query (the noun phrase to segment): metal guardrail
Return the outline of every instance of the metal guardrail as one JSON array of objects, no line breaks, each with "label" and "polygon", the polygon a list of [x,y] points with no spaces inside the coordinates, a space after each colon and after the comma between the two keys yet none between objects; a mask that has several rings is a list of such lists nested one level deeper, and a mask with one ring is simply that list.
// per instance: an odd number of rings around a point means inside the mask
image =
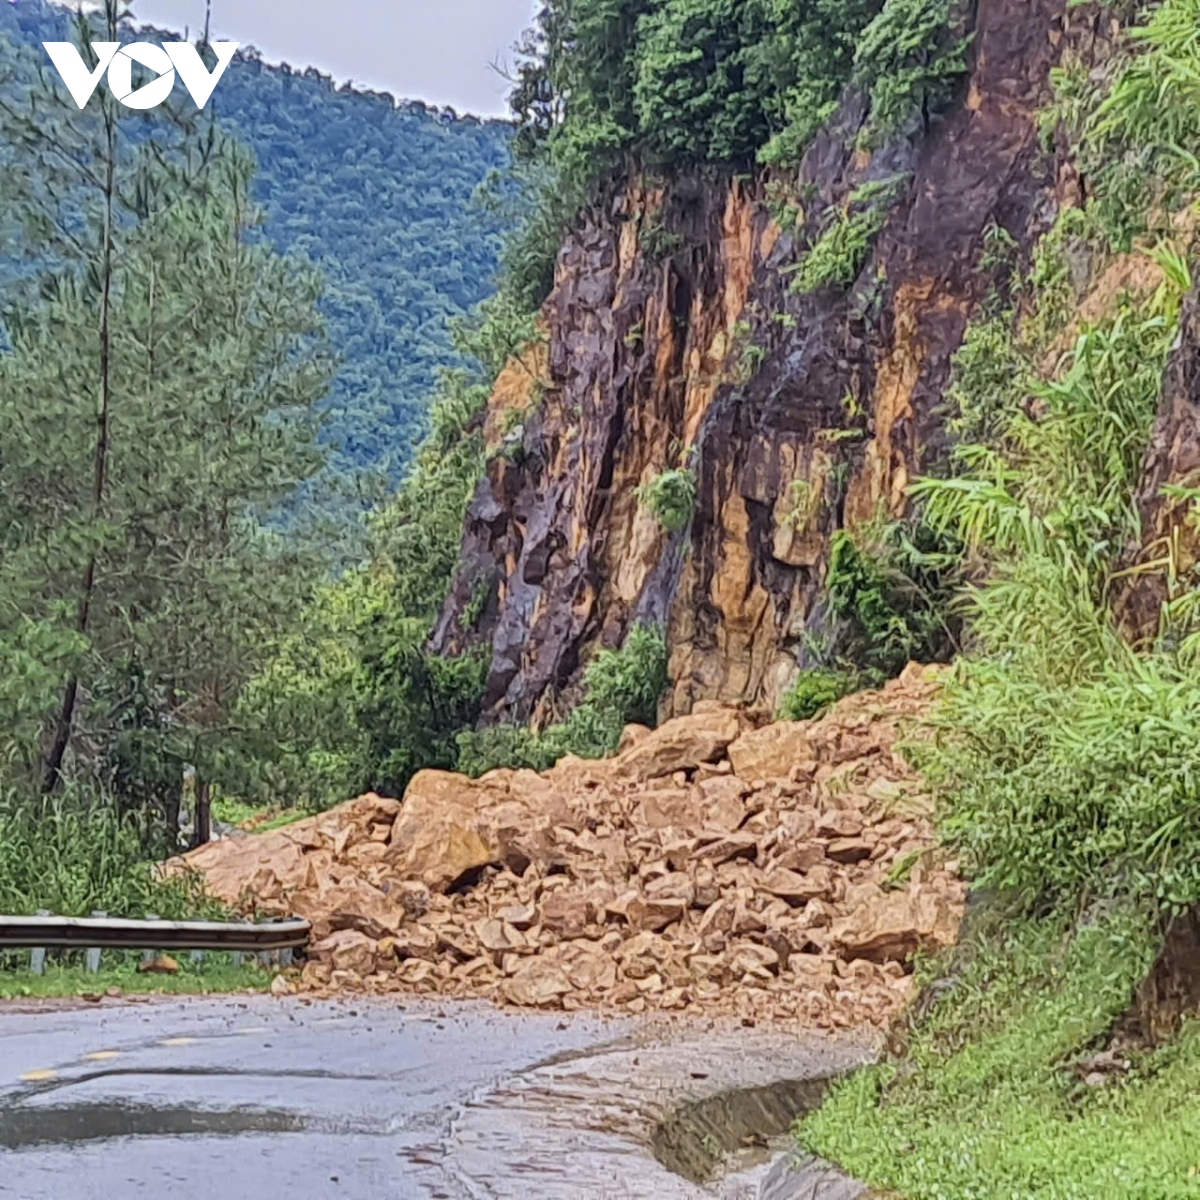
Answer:
[{"label": "metal guardrail", "polygon": [[0,916],[0,949],[21,948],[171,950],[270,952],[301,948],[307,944],[312,926],[305,920],[282,921],[263,924],[201,922],[141,921],[106,918],[14,917]]},{"label": "metal guardrail", "polygon": [[30,949],[32,972],[39,975],[44,973],[47,949],[86,950],[86,969],[92,973],[99,972],[102,950],[143,950],[148,958],[165,951],[191,951],[193,960],[201,959],[205,951],[230,952],[238,963],[246,953],[258,955],[262,961],[274,960],[289,966],[294,950],[306,946],[312,929],[308,920],[285,920],[263,923],[173,922],[152,917],[146,920],[113,919],[100,912],[89,918],[63,918],[44,913],[34,917],[0,916],[0,949]]}]

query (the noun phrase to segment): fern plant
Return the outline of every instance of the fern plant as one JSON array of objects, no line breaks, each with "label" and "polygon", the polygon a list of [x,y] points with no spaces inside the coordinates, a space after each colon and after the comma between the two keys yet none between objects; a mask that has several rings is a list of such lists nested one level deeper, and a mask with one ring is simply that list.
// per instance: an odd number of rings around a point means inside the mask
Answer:
[{"label": "fern plant", "polygon": [[836,211],[816,242],[807,252],[799,265],[792,287],[793,293],[805,295],[830,286],[848,287],[857,279],[868,256],[873,239],[886,225],[891,205],[908,176],[901,175],[864,183],[850,195],[844,209]]}]

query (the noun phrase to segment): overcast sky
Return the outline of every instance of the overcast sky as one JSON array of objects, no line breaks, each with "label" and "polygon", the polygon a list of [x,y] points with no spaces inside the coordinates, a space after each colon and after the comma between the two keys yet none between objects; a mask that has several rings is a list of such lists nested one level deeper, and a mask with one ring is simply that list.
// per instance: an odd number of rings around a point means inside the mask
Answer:
[{"label": "overcast sky", "polygon": [[[433,104],[482,115],[505,115],[506,85],[490,64],[511,59],[511,47],[533,16],[537,0],[213,0],[213,40],[234,40],[255,45],[267,60],[303,67],[313,65],[335,78]],[[194,31],[203,27],[205,0],[135,0],[133,11],[138,21],[181,31],[186,24]]]}]

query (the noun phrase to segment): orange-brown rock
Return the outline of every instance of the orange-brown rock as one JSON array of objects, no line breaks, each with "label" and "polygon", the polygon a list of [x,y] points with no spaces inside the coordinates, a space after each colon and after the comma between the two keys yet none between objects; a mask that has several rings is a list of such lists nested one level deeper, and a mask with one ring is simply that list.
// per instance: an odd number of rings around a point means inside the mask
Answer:
[{"label": "orange-brown rock", "polygon": [[[714,705],[665,726],[657,745],[673,747],[670,776],[629,770],[627,756],[657,737],[648,733],[616,759],[595,764],[566,759],[549,773],[495,772],[478,782],[428,771],[415,779],[403,804],[367,797],[279,833],[215,843],[188,858],[232,900],[262,886],[254,902],[269,912],[302,914],[314,923],[309,962],[289,986],[303,990],[356,990],[481,997],[521,1007],[710,1013],[832,1027],[885,1022],[906,1000],[911,954],[954,939],[965,890],[936,852],[920,784],[893,747],[936,694],[938,676],[915,670],[882,691],[843,700],[824,720],[788,726],[781,739],[756,738],[757,745],[794,747],[787,755],[756,755],[745,780],[724,755],[745,741],[740,717]],[[900,857],[920,853],[905,891],[888,891],[889,876]],[[706,773],[679,764],[715,755]],[[384,847],[384,858],[361,850]]]},{"label": "orange-brown rock", "polygon": [[531,772],[494,771],[479,782],[445,772],[423,771],[413,779],[390,835],[388,859],[399,876],[418,879],[432,889],[442,892],[469,874],[493,863],[518,868],[547,853],[549,828],[566,814],[553,789]]},{"label": "orange-brown rock", "polygon": [[901,892],[885,892],[872,882],[852,888],[846,899],[847,915],[835,921],[830,929],[833,944],[851,958],[863,958],[878,962],[907,962],[918,950],[943,948],[953,943],[957,935],[961,916],[935,892],[918,889]]},{"label": "orange-brown rock", "polygon": [[[676,173],[668,184],[623,177],[586,213],[561,248],[554,290],[542,311],[547,339],[542,403],[525,415],[520,455],[495,455],[470,507],[459,571],[434,638],[441,652],[480,644],[490,659],[485,701],[491,715],[519,721],[549,717],[559,697],[570,698],[595,650],[618,645],[639,620],[666,621],[672,650],[670,713],[690,713],[698,701],[720,700],[773,710],[813,641],[838,632],[822,594],[835,532],[910,508],[909,484],[939,462],[947,446],[944,397],[953,361],[970,323],[1010,280],[991,247],[1000,229],[1023,262],[1066,203],[1080,203],[1084,191],[1063,135],[1048,149],[1038,124],[1054,94],[1051,72],[1067,60],[1086,71],[1111,59],[1111,12],[1060,0],[999,0],[970,6],[971,61],[956,104],[910,126],[872,154],[860,149],[870,114],[854,90],[809,144],[798,167],[776,177]],[[895,181],[896,193],[854,279],[800,296],[789,286],[808,249],[864,182]],[[691,469],[697,479],[694,518],[687,529],[673,534],[638,500],[637,489],[667,469]],[[1179,409],[1159,440],[1170,478],[1187,477],[1198,442]],[[788,190],[803,219],[785,230],[772,219]],[[648,232],[668,234],[683,249],[671,254],[650,253]],[[483,621],[474,620],[481,587],[489,597]]]},{"label": "orange-brown rock", "polygon": [[361,977],[370,974],[374,969],[379,945],[368,936],[354,929],[342,929],[331,934],[311,947],[311,954],[315,961],[326,963],[335,971],[351,972]]},{"label": "orange-brown rock", "polygon": [[808,743],[808,722],[780,722],[744,734],[729,747],[729,758],[736,776],[743,781],[759,783],[769,780],[788,779],[795,768],[811,758],[811,749]]},{"label": "orange-brown rock", "polygon": [[687,771],[723,758],[730,744],[739,736],[741,729],[738,713],[734,709],[719,708],[669,721],[656,730],[642,738],[617,758],[614,769],[619,775],[632,781],[643,782],[672,775],[679,770]]}]

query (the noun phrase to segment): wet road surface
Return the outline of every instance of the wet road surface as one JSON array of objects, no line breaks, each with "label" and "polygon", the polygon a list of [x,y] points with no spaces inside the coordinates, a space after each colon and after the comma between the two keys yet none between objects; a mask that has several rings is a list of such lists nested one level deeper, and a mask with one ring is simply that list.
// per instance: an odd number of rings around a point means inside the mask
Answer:
[{"label": "wet road surface", "polygon": [[574,1016],[500,1013],[484,1006],[280,1001],[267,997],[237,997],[32,1013],[0,1013],[0,1196],[14,1200],[232,1200],[285,1197],[289,1200],[472,1200],[477,1197],[529,1200],[688,1200],[708,1196],[752,1195],[702,1178],[757,1123],[786,1125],[794,1107],[820,1092],[815,1080],[865,1060],[870,1050],[860,1041],[805,1040],[738,1029],[638,1027],[635,1023]]}]

